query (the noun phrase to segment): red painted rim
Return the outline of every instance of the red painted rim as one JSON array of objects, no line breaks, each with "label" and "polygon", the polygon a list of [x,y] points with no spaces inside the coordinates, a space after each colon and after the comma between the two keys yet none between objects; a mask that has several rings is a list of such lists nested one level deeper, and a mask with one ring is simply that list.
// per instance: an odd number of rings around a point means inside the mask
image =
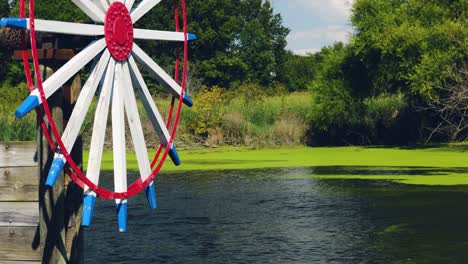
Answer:
[{"label": "red painted rim", "polygon": [[[71,177],[81,188],[88,187],[97,194],[97,196],[103,199],[125,199],[136,195],[152,182],[159,172],[166,159],[174,138],[180,118],[183,96],[185,92],[186,78],[188,59],[188,48],[186,12],[185,0],[180,0],[180,6],[182,10],[182,17],[184,33],[183,67],[182,71],[181,94],[179,100],[173,99],[169,111],[167,123],[168,127],[173,122],[169,144],[162,152],[163,146],[160,144],[151,164],[152,168],[154,168],[152,172],[144,182],[139,178],[135,181],[127,188],[127,192],[116,192],[97,186],[88,179],[72,159],[68,151],[65,147],[58,132],[47,101],[44,92],[39,66],[36,45],[36,40],[34,24],[34,0],[29,0],[29,15],[30,37],[33,65],[38,88],[40,95],[44,112],[48,119],[50,128],[59,148],[67,161],[69,168],[67,169]],[[25,74],[30,91],[35,90],[29,65],[24,33],[22,38],[23,44],[23,51],[22,51]],[[48,128],[44,121],[42,114],[36,109],[41,128],[45,136],[52,151],[56,149],[51,136],[48,131]],[[175,22],[177,31],[180,31],[178,7],[177,0],[174,0],[174,10]],[[25,18],[25,0],[20,0],[20,17]],[[176,67],[174,79],[178,82],[179,63],[179,56],[176,59]],[[176,113],[174,119],[172,119],[174,109],[176,109]],[[176,100],[178,107],[174,107]]]}]

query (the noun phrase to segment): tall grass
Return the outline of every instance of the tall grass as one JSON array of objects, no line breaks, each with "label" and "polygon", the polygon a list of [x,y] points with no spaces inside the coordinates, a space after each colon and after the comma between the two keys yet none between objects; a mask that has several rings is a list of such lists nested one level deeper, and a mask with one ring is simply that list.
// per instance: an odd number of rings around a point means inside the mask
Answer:
[{"label": "tall grass", "polygon": [[256,100],[246,100],[242,98],[234,98],[226,105],[221,126],[222,130],[225,135],[225,143],[237,145],[297,145],[302,143],[304,134],[308,124],[308,112],[310,108],[311,98],[309,94],[305,93],[293,93],[285,95],[266,97]]},{"label": "tall grass", "polygon": [[[204,106],[194,110],[183,105],[176,141],[179,146],[208,145],[237,145],[260,146],[287,145],[298,145],[303,143],[303,139],[308,123],[308,113],[311,103],[311,96],[306,93],[296,93],[273,96],[260,96],[256,98],[239,95],[233,94],[222,94],[223,99],[221,100],[208,96],[197,95],[193,97],[195,105]],[[36,140],[36,115],[32,112],[21,119],[14,118],[14,111],[28,93],[26,87],[15,88],[5,87],[0,87],[0,141],[29,140]],[[151,148],[157,147],[159,143],[158,138],[141,103],[137,102],[147,145]],[[93,130],[94,114],[96,107],[96,100],[94,100],[89,109],[81,130],[85,148],[89,147]],[[171,98],[154,97],[156,104],[163,118],[166,119],[171,100]],[[112,125],[111,118],[109,115],[107,127],[105,148],[112,149],[112,138],[111,133]],[[127,127],[127,138],[128,148],[132,147],[129,128]],[[209,125],[198,130],[196,126],[205,125],[208,121]],[[212,122],[211,115],[216,115],[216,119]]]},{"label": "tall grass", "polygon": [[4,107],[3,104],[1,109],[0,107],[0,141],[30,141],[36,139],[36,120],[35,115],[29,115],[20,120],[14,117],[14,111],[15,110],[11,111],[12,107]]},{"label": "tall grass", "polygon": [[0,87],[0,141],[27,141],[36,139],[36,119],[35,114],[29,114],[21,119],[17,119],[14,114],[15,110],[28,94],[28,90],[25,84],[20,84],[19,87],[12,87],[6,84]]},{"label": "tall grass", "polygon": [[[242,145],[253,146],[298,145],[303,144],[305,133],[309,123],[308,113],[312,99],[308,93],[293,93],[279,96],[264,97],[257,100],[246,100],[242,97],[235,96],[223,101],[220,105],[213,105],[211,101],[200,101],[211,97],[195,96],[194,101],[195,105],[206,105],[210,107],[202,107],[210,113],[199,111],[183,106],[179,125],[175,141],[178,146],[215,145]],[[138,107],[147,145],[151,148],[157,147],[159,143],[157,136],[142,105],[138,101]],[[89,145],[91,137],[95,102],[93,102],[84,123],[82,131],[85,147]],[[213,111],[220,115],[220,119],[214,124],[206,128],[206,133],[196,134],[193,124],[200,124],[200,119],[205,120],[209,118],[203,115],[213,115]],[[154,97],[156,104],[163,118],[166,119],[171,100],[170,98]],[[108,117],[108,126],[106,148],[111,148],[111,121]],[[127,127],[127,138],[128,148],[132,147],[129,128]]]}]

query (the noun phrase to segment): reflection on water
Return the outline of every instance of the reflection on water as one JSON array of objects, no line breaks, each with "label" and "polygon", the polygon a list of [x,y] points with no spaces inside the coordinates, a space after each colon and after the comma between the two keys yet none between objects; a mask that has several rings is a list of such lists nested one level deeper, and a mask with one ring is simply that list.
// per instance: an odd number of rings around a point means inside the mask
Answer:
[{"label": "reflection on water", "polygon": [[[97,201],[92,227],[85,231],[85,263],[324,263],[468,263],[467,239],[468,205],[468,187],[426,187],[402,185],[385,181],[348,180],[293,179],[281,176],[287,175],[332,174],[331,168],[297,168],[238,171],[177,173],[172,175],[162,174],[157,179],[159,210],[153,211],[148,210],[143,194],[130,200],[128,233],[122,234],[117,232],[113,203],[108,201]],[[109,182],[112,176],[109,172],[102,177]],[[364,171],[370,168],[359,168]]]}]

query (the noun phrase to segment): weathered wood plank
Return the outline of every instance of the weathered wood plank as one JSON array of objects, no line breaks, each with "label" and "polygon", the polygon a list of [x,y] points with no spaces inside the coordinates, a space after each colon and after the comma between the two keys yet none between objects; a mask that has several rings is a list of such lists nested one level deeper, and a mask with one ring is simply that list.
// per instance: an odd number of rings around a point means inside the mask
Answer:
[{"label": "weathered wood plank", "polygon": [[37,166],[36,149],[36,142],[0,142],[0,167],[28,167]]},{"label": "weathered wood plank", "polygon": [[6,167],[4,168],[0,167],[0,201],[38,201],[38,192],[39,172],[38,167]]},{"label": "weathered wood plank", "polygon": [[37,227],[0,227],[0,262],[2,262],[1,260],[29,261],[37,261],[41,259],[40,251],[36,242],[35,239],[37,239],[36,233]]},{"label": "weathered wood plank", "polygon": [[37,202],[0,202],[0,227],[5,226],[37,226],[39,221],[39,217],[38,204]]}]

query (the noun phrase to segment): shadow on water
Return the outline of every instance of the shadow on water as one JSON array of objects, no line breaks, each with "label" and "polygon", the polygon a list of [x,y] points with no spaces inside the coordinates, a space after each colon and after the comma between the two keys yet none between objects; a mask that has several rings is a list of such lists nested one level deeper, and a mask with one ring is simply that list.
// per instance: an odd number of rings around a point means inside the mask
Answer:
[{"label": "shadow on water", "polygon": [[[327,263],[468,263],[468,228],[468,186],[446,187],[412,186],[385,181],[363,180],[324,180],[313,178],[292,178],[284,177],[289,175],[365,173],[424,173],[466,172],[464,168],[447,169],[431,168],[318,167],[314,168],[286,168],[232,171],[210,171],[182,172],[159,175],[156,181],[158,192],[158,210],[150,211],[142,194],[129,200],[129,232],[121,235],[117,231],[113,201],[97,201],[92,226],[85,231],[85,263]],[[112,186],[112,173],[106,173],[101,177],[106,186]]]},{"label": "shadow on water", "polygon": [[418,145],[400,146],[390,146],[392,145],[386,146],[385,145],[379,146],[366,146],[362,148],[371,148],[369,149],[377,148],[381,148],[385,149],[392,148],[406,150],[416,150],[433,149],[433,148],[438,150],[439,151],[460,152],[467,152],[468,150],[468,145],[464,144],[457,145],[451,144],[426,144],[422,145]]},{"label": "shadow on water", "polygon": [[401,167],[397,166],[387,167],[361,166],[319,166],[315,167],[310,167],[311,174],[320,175],[387,175],[440,175],[456,173],[468,173],[468,167],[463,167],[458,168],[456,167],[445,168],[435,167]]},{"label": "shadow on water", "polygon": [[187,161],[188,164],[201,165],[215,165],[220,164],[218,165],[237,164],[249,164],[262,162],[271,163],[277,163],[286,161],[284,160],[238,160],[232,159],[228,160],[224,159],[225,160],[209,159],[204,159],[202,160],[193,160]]}]

